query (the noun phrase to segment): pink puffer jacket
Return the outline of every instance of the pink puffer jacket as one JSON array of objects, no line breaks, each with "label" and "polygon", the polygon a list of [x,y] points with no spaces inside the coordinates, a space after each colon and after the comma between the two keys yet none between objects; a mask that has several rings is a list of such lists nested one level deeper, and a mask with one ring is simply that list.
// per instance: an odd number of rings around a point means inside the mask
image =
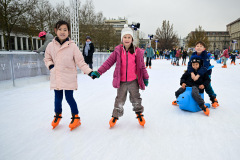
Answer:
[{"label": "pink puffer jacket", "polygon": [[[116,63],[115,72],[114,70],[113,79],[113,86],[114,88],[118,88],[120,87],[121,75],[121,54],[123,49],[122,45],[117,45],[119,46],[116,46],[114,51],[113,51],[109,57],[98,70],[99,73],[102,74],[106,72],[108,70]],[[143,57],[143,50],[136,48],[135,53],[136,51],[136,66],[138,81],[139,86],[143,91],[145,88],[144,81],[142,80],[146,79],[149,79],[149,76],[145,67],[145,65]]]},{"label": "pink puffer jacket", "polygon": [[77,90],[78,87],[77,82],[77,71],[76,64],[84,73],[88,74],[92,71],[89,67],[85,62],[81,52],[80,51],[76,44],[71,40],[67,41],[62,45],[60,45],[54,38],[48,45],[45,52],[45,56],[44,61],[47,68],[49,68],[49,66],[53,64],[54,66],[55,67],[50,70],[50,89],[61,90]]}]

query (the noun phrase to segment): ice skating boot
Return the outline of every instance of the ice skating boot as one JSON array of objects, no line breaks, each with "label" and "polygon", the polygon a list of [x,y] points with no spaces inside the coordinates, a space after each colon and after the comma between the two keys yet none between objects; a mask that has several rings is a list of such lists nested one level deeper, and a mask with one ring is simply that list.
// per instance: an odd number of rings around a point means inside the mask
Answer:
[{"label": "ice skating boot", "polygon": [[176,100],[172,102],[172,105],[177,105],[177,104]]},{"label": "ice skating boot", "polygon": [[234,64],[235,65],[236,65],[235,61]]},{"label": "ice skating boot", "polygon": [[136,112],[137,118],[140,125],[144,127],[145,123],[145,119],[143,117],[144,115],[142,113]]},{"label": "ice skating boot", "polygon": [[53,129],[58,126],[59,123],[62,117],[62,114],[58,113],[56,113],[55,117],[54,115],[54,120],[53,120],[51,125],[53,126]]},{"label": "ice skating boot", "polygon": [[109,122],[110,128],[112,128],[116,123],[118,119],[117,117],[112,117],[110,121]]},{"label": "ice skating boot", "polygon": [[151,69],[151,66],[148,67]]},{"label": "ice skating boot", "polygon": [[210,111],[204,104],[204,108],[203,106],[202,109],[205,115],[209,116],[210,115]]},{"label": "ice skating boot", "polygon": [[186,66],[186,63],[183,64]]},{"label": "ice skating boot", "polygon": [[219,106],[218,101],[215,96],[212,95],[210,98],[210,99],[212,102],[212,107],[217,108]]},{"label": "ice skating boot", "polygon": [[148,68],[148,66],[145,67]]},{"label": "ice skating boot", "polygon": [[227,65],[223,65],[222,68],[227,68]]},{"label": "ice skating boot", "polygon": [[77,114],[73,114],[72,119],[71,117],[72,120],[69,125],[70,131],[71,131],[81,125],[80,118]]}]

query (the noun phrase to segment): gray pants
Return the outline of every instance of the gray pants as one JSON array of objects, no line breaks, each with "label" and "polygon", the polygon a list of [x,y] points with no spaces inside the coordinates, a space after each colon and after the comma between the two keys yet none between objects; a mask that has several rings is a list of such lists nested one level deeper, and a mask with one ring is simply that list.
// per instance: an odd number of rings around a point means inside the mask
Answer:
[{"label": "gray pants", "polygon": [[223,65],[226,65],[227,58],[223,56],[222,59],[223,61]]},{"label": "gray pants", "polygon": [[120,117],[123,115],[124,111],[123,107],[125,103],[127,95],[128,90],[130,94],[130,102],[131,102],[133,107],[133,111],[142,113],[144,111],[144,107],[141,104],[142,99],[140,98],[139,87],[137,80],[133,80],[135,81],[127,82],[121,82],[120,84],[120,88],[118,88],[117,93],[117,97],[116,97],[113,111],[112,116],[118,118],[116,117]]},{"label": "gray pants", "polygon": [[[192,89],[192,96],[193,98],[197,103],[202,110],[204,107],[204,100],[202,98],[199,94],[199,89],[195,86],[193,86]],[[179,98],[177,97],[187,89],[183,89],[182,87],[180,88],[175,92],[176,98]]]}]

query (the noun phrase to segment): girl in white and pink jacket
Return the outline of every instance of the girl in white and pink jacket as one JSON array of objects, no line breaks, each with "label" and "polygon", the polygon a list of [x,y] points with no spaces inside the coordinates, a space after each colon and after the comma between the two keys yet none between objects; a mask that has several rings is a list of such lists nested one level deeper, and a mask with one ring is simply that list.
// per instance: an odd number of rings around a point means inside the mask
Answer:
[{"label": "girl in white and pink jacket", "polygon": [[55,102],[54,100],[55,108],[55,117],[52,123],[53,129],[58,125],[62,117],[62,111],[63,89],[65,92],[65,97],[67,101],[70,106],[72,115],[72,120],[69,125],[69,128],[73,129],[77,127],[81,124],[78,110],[77,105],[74,99],[73,94],[73,90],[77,90],[78,86],[77,85],[77,70],[76,65],[85,73],[91,75],[92,71],[89,67],[85,62],[81,52],[75,43],[68,37],[70,33],[70,26],[67,22],[63,21],[58,21],[54,29],[57,36],[48,45],[45,52],[45,56],[44,61],[46,66],[50,71],[50,89],[54,90],[55,94]]}]

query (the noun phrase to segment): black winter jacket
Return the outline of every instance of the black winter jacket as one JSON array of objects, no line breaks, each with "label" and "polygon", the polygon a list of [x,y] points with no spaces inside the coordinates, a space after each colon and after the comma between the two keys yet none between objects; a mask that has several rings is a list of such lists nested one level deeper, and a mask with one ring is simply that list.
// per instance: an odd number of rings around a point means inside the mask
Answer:
[{"label": "black winter jacket", "polygon": [[[184,82],[188,88],[189,87],[196,86],[199,90],[200,93],[203,93],[204,91],[204,89],[199,89],[199,85],[204,85],[204,88],[208,87],[208,84],[209,86],[211,80],[206,72],[204,75],[200,76],[198,80],[196,81],[194,81],[191,77],[191,73],[187,72],[185,72],[182,76],[180,81],[180,85],[182,85]],[[194,73],[196,75],[198,74],[195,70]]]},{"label": "black winter jacket", "polygon": [[86,54],[84,53],[86,44],[84,46],[82,54],[83,54],[85,61],[87,64],[93,63],[92,58],[93,60],[94,47],[93,43],[90,43],[89,46],[90,46],[90,50],[88,52],[88,56],[84,55]]}]

